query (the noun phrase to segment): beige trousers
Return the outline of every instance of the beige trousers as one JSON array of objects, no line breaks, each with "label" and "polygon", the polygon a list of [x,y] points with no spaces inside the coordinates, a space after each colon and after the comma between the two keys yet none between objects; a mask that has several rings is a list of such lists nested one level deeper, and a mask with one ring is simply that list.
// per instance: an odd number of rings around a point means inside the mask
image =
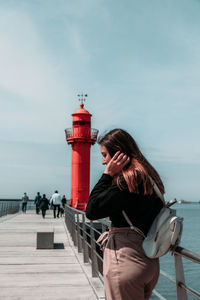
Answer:
[{"label": "beige trousers", "polygon": [[143,237],[135,231],[128,228],[112,228],[109,232],[109,237],[104,252],[103,270],[105,291],[107,300],[145,300],[150,298],[152,291],[156,284],[159,276],[159,259],[151,259],[145,256],[142,246]]}]

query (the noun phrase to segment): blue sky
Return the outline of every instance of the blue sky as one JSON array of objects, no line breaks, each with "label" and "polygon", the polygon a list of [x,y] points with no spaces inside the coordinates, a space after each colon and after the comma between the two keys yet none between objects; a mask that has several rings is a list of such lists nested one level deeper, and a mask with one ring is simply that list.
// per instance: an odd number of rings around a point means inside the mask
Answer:
[{"label": "blue sky", "polygon": [[[56,189],[70,197],[71,151],[65,140],[64,129],[71,126],[71,114],[80,106],[76,95],[83,92],[89,95],[85,107],[92,115],[92,127],[99,129],[100,133],[118,127],[128,130],[136,140],[144,154],[160,173],[166,188],[166,199],[172,198],[199,201],[200,163],[200,141],[199,137],[200,113],[200,36],[200,0],[137,0],[73,0],[0,0],[0,105],[1,109],[0,128],[0,198],[20,198],[25,190],[32,199],[38,191],[49,196]],[[91,148],[91,188],[105,168],[101,165],[100,146],[96,145]]]}]

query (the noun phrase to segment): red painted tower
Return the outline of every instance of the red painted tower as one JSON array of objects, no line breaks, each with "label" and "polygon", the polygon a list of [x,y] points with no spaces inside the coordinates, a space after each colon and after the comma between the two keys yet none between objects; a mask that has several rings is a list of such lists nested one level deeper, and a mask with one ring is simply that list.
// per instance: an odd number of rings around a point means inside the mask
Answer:
[{"label": "red painted tower", "polygon": [[88,111],[84,109],[84,105],[83,102],[88,95],[78,95],[80,102],[81,100],[80,108],[72,114],[73,118],[72,128],[65,129],[67,143],[72,145],[72,159],[71,182],[71,195],[70,206],[81,210],[85,210],[87,205],[89,195],[90,173],[90,147],[95,144],[98,132],[99,131],[95,129],[91,129],[91,115]]}]

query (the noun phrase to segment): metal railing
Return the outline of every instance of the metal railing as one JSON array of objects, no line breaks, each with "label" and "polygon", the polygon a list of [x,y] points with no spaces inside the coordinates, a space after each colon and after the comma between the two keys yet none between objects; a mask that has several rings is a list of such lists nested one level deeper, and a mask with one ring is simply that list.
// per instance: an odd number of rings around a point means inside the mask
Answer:
[{"label": "metal railing", "polygon": [[14,214],[18,212],[19,212],[20,206],[20,205],[19,201],[15,200],[9,200],[11,201],[5,200],[7,201],[3,200],[5,201],[0,200],[0,217],[10,214]]},{"label": "metal railing", "polygon": [[77,138],[87,137],[88,139],[88,137],[95,141],[97,140],[98,132],[98,130],[94,128],[85,128],[83,131],[81,127],[80,128],[76,128],[73,133],[73,129],[71,128],[69,128],[65,129],[66,139]]},{"label": "metal railing", "polygon": [[[14,214],[18,212],[22,209],[22,203],[21,199],[0,199],[0,217],[4,216],[8,214]],[[26,211],[27,210],[34,210],[35,208],[34,200],[29,199],[27,203]]]},{"label": "metal railing", "polygon": [[[103,283],[103,261],[102,254],[100,250],[100,244],[96,242],[100,234],[108,229],[110,222],[105,219],[94,221],[90,221],[86,219],[85,212],[72,208],[67,205],[65,211],[65,222],[74,244],[78,248],[78,252],[83,253],[83,257],[84,263],[91,262],[92,274],[93,277],[99,277]],[[193,262],[200,264],[200,255],[192,252],[184,248],[180,247],[176,247],[173,253],[174,257],[175,273],[175,278],[173,278],[169,275],[161,270],[159,274],[172,282],[176,285],[176,290],[177,300],[188,300],[187,293],[194,295],[198,299],[200,299],[200,293],[197,291],[186,285],[185,280],[182,258],[183,257]],[[162,300],[166,300],[158,291],[154,289],[153,293],[155,297]]]}]

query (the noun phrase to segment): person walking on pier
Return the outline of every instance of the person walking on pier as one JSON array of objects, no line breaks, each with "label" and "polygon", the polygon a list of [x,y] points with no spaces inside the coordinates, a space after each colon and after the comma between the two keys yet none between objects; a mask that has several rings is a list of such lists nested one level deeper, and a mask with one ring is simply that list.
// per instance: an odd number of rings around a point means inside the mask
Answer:
[{"label": "person walking on pier", "polygon": [[[50,200],[50,203],[53,207],[53,211],[54,217],[55,219],[57,215],[57,218],[59,218],[60,210],[61,204],[62,206],[61,197],[57,190],[56,190],[52,196]],[[57,209],[57,213],[56,215],[56,211]]]},{"label": "person walking on pier", "polygon": [[40,206],[41,198],[40,192],[37,192],[37,195],[36,195],[34,203],[35,203],[36,207],[36,214],[39,214],[40,210]]},{"label": "person walking on pier", "polygon": [[60,208],[61,218],[64,214],[65,210],[65,206],[67,202],[66,199],[65,195],[63,195],[61,202],[62,200],[62,207]]},{"label": "person walking on pier", "polygon": [[47,199],[45,194],[43,194],[43,195],[40,202],[39,208],[40,208],[42,212],[42,216],[44,219],[46,214],[46,210],[48,210],[49,206],[49,200]]},{"label": "person walking on pier", "polygon": [[22,212],[26,213],[27,207],[27,203],[29,199],[29,198],[25,192],[24,195],[22,198]]},{"label": "person walking on pier", "polygon": [[[156,184],[163,195],[164,193],[164,187],[159,175],[153,167],[142,154],[132,136],[122,129],[114,129],[99,139],[102,156],[102,164],[106,166],[104,173],[93,189],[90,195],[86,210],[86,218],[93,220],[110,217],[111,225],[109,232],[104,232],[97,241],[102,242],[101,246],[104,251],[103,273],[106,297],[107,300],[145,300],[149,299],[156,284],[159,276],[159,259],[151,259],[146,256],[142,248],[142,242],[150,227],[154,219],[164,205],[161,200],[156,194],[152,185]],[[134,226],[130,227],[126,218],[126,214]]]},{"label": "person walking on pier", "polygon": [[63,195],[62,200],[62,205],[64,209],[67,202],[65,195]]}]

